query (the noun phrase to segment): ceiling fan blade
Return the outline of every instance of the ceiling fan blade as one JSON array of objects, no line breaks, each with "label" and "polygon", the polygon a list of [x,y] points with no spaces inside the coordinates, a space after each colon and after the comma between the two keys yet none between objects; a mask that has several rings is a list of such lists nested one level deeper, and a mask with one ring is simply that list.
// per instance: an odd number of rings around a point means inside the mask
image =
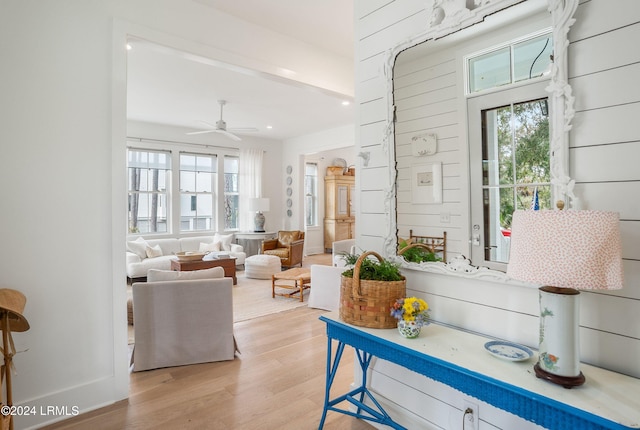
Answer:
[{"label": "ceiling fan blade", "polygon": [[235,127],[231,128],[227,128],[227,131],[238,132],[256,132],[260,131],[256,128],[254,127]]},{"label": "ceiling fan blade", "polygon": [[210,130],[198,131],[185,133],[188,135],[195,135],[209,133],[213,132],[217,132],[219,130],[211,129],[213,130]]},{"label": "ceiling fan blade", "polygon": [[218,128],[217,127],[216,125],[206,121],[202,120],[195,120],[198,122],[206,125],[212,129]]},{"label": "ceiling fan blade", "polygon": [[236,141],[240,141],[243,140],[239,137],[225,130],[219,129],[215,130],[214,131],[222,134]]}]

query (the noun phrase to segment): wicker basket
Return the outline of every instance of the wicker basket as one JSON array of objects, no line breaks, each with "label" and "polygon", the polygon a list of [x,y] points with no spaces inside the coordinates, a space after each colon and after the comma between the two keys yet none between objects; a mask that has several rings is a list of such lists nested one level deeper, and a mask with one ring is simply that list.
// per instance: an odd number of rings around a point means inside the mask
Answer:
[{"label": "wicker basket", "polygon": [[379,261],[383,261],[382,257],[374,252],[365,252],[358,259],[354,267],[353,278],[342,276],[341,281],[339,316],[344,322],[358,326],[384,329],[397,327],[397,320],[390,313],[391,306],[397,299],[405,297],[406,291],[406,281],[405,277],[400,281],[383,281],[363,280],[359,279],[360,273],[360,267],[365,258],[369,255],[375,256]]}]

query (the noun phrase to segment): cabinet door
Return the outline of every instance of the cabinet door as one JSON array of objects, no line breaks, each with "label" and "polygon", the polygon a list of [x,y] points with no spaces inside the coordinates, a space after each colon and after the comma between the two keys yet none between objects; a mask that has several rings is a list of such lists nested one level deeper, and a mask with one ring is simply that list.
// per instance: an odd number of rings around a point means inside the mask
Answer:
[{"label": "cabinet door", "polygon": [[349,217],[349,207],[350,203],[349,194],[349,187],[346,185],[337,185],[337,210],[336,217]]},{"label": "cabinet door", "polygon": [[345,221],[338,221],[336,222],[335,231],[335,239],[336,241],[341,240],[350,239],[350,224],[352,223]]}]

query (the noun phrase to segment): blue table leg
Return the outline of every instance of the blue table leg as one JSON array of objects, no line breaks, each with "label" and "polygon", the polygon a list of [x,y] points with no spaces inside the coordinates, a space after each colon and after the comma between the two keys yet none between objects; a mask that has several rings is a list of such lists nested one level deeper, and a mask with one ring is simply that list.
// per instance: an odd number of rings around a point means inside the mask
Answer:
[{"label": "blue table leg", "polygon": [[[332,339],[328,338],[325,402],[322,417],[319,426],[319,430],[323,429],[327,413],[329,410],[352,416],[357,418],[374,422],[386,425],[398,430],[406,430],[406,428],[394,422],[391,418],[373,396],[366,386],[368,369],[373,356],[365,351],[358,349],[354,349],[362,372],[362,382],[361,386],[347,393],[330,401],[330,390],[336,375],[341,357],[344,350],[345,343],[338,341],[335,357],[332,357]],[[355,413],[347,409],[341,409],[335,406],[344,401],[346,401],[358,407]],[[375,408],[365,404],[365,395],[374,404]]]}]

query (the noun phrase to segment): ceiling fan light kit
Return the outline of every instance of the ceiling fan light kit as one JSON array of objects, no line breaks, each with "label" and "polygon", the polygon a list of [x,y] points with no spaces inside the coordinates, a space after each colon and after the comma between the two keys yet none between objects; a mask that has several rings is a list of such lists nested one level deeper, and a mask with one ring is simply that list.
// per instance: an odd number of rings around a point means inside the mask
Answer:
[{"label": "ceiling fan light kit", "polygon": [[227,130],[227,126],[225,121],[223,119],[223,108],[226,103],[226,100],[218,100],[218,104],[220,105],[220,118],[215,125],[205,121],[199,121],[213,128],[208,130],[197,131],[185,133],[188,135],[193,135],[209,133],[214,132],[222,134],[231,139],[236,141],[240,141],[242,139],[240,137],[232,133],[231,131],[242,132],[257,132],[259,129],[251,127],[239,128],[234,128]]}]

